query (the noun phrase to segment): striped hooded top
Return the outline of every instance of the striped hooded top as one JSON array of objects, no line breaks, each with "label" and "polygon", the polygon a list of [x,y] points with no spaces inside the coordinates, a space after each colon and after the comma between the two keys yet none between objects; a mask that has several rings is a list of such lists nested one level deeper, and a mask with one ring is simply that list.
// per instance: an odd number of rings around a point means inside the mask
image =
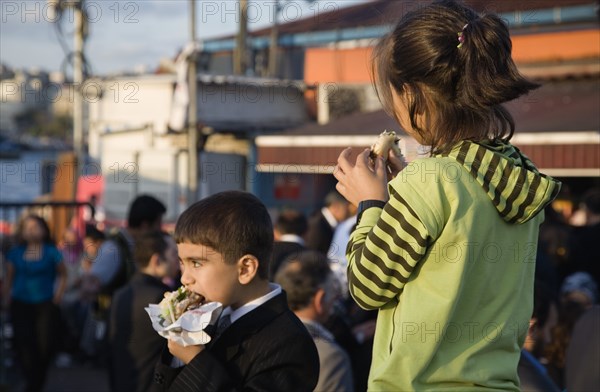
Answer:
[{"label": "striped hooded top", "polygon": [[486,389],[519,390],[517,366],[533,307],[533,283],[539,226],[543,220],[543,210],[558,194],[560,183],[538,171],[529,159],[510,143],[489,141],[484,143],[463,141],[446,154],[412,161],[388,186],[390,198],[384,208],[366,209],[347,246],[349,290],[354,299],[363,309],[379,309],[368,391],[453,390],[465,391]]}]

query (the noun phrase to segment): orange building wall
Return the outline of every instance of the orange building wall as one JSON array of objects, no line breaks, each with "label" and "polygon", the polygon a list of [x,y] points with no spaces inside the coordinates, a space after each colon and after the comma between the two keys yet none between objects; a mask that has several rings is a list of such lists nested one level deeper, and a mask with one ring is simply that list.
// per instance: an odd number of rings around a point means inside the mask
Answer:
[{"label": "orange building wall", "polygon": [[305,56],[305,82],[311,84],[315,83],[332,82],[357,83],[370,83],[369,71],[372,48],[368,47],[363,48],[347,49],[313,48],[307,48]]},{"label": "orange building wall", "polygon": [[[542,61],[570,60],[574,59],[600,57],[600,29],[587,30],[540,34],[516,35],[512,37],[513,47],[513,57],[516,63],[526,63]],[[305,81],[310,84],[329,82],[352,83],[370,83],[370,62],[372,47],[349,49],[313,48],[306,48],[305,63]]]},{"label": "orange building wall", "polygon": [[521,62],[523,63],[541,61],[566,60],[573,59],[600,57],[600,29],[587,30],[516,36],[512,36],[513,48],[513,58],[517,63]]}]

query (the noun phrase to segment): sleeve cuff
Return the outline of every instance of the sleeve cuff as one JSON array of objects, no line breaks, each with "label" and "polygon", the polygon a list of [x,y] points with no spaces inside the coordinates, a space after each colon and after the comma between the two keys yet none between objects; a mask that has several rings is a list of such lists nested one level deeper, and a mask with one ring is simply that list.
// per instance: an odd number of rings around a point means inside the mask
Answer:
[{"label": "sleeve cuff", "polygon": [[356,228],[371,227],[375,226],[380,217],[382,213],[383,209],[378,207],[372,207],[363,211],[359,221]]}]

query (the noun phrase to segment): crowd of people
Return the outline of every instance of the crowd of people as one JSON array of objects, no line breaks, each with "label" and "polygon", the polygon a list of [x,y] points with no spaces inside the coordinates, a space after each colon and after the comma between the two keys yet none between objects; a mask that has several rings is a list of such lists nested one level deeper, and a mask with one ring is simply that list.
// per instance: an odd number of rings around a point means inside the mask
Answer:
[{"label": "crowd of people", "polygon": [[[172,234],[160,230],[162,216],[166,210],[163,204],[151,196],[140,196],[131,204],[127,227],[105,233],[88,223],[84,237],[78,239],[74,230],[67,230],[62,240],[55,246],[46,221],[32,214],[23,218],[14,238],[15,245],[5,252],[6,268],[3,299],[14,330],[14,349],[29,392],[42,390],[46,373],[53,360],[90,361],[107,368],[112,391],[148,391],[154,381],[155,365],[165,350],[166,341],[153,330],[144,308],[151,303],[159,303],[165,292],[179,288],[181,277],[177,245]],[[372,355],[377,312],[362,310],[349,295],[345,249],[356,224],[356,208],[334,190],[324,198],[324,205],[311,215],[290,207],[280,209],[273,218],[273,248],[268,269],[268,280],[276,283],[286,292],[288,306],[302,322],[315,342],[320,364],[316,391],[352,391],[366,390]],[[586,215],[576,226],[568,223],[567,218],[550,207],[546,211],[548,218],[542,226],[536,268],[534,308],[519,365],[522,390],[563,390],[570,385],[572,391],[593,383],[596,372],[592,339],[598,339],[598,277],[596,264],[577,255],[592,246],[600,231],[600,190],[586,192],[576,212]],[[563,240],[558,247],[555,239],[558,231]],[[102,263],[112,263],[110,273]]]},{"label": "crowd of people", "polygon": [[[418,390],[598,390],[598,264],[594,245],[600,228],[600,191],[594,188],[582,197],[576,228],[553,208],[562,183],[543,173],[509,141],[515,129],[514,120],[502,105],[539,87],[519,73],[512,59],[508,26],[495,14],[480,15],[457,1],[442,0],[407,13],[373,51],[373,76],[382,105],[419,144],[430,148],[430,156],[416,159],[407,166],[393,148],[377,157],[368,148],[356,155],[349,148],[341,152],[334,173],[338,185],[311,216],[289,207],[271,216],[263,203],[250,193],[229,191],[203,198],[179,215],[173,234],[160,231],[165,206],[152,196],[138,196],[131,204],[126,228],[104,233],[90,226],[82,242],[69,231],[58,247],[52,243],[46,223],[37,216],[26,217],[7,256],[3,298],[14,325],[14,347],[29,391],[40,391],[60,335],[70,334],[63,340],[107,367],[113,391],[169,390],[182,392],[236,390],[311,391]],[[143,308],[180,284],[224,308],[210,329],[212,340],[205,345],[185,345],[159,337]],[[61,309],[66,328],[57,328]]]}]

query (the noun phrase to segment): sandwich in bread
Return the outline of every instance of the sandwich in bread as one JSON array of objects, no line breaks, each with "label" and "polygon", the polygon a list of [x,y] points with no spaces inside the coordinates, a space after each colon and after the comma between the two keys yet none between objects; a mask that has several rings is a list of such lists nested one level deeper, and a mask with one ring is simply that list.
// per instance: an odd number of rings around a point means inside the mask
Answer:
[{"label": "sandwich in bread", "polygon": [[160,322],[161,326],[166,327],[174,322],[181,317],[182,314],[188,310],[194,309],[202,305],[204,298],[198,294],[190,291],[182,286],[178,290],[171,292],[165,292],[163,300],[159,303],[160,311]]}]

